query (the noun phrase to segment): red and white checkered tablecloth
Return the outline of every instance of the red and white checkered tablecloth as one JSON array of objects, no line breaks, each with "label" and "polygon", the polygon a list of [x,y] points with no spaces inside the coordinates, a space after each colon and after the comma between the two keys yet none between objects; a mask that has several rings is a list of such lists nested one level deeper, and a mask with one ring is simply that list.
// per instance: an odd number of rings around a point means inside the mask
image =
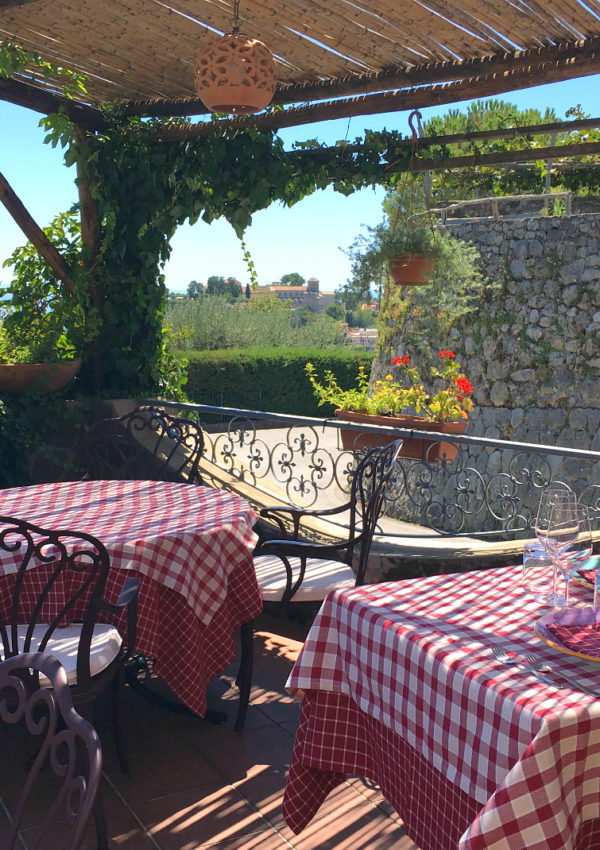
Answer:
[{"label": "red and white checkered tablecloth", "polygon": [[[234,659],[233,633],[241,624],[255,618],[263,608],[254,570],[252,554],[257,538],[252,529],[256,516],[248,503],[234,494],[206,487],[156,481],[76,481],[0,490],[0,515],[21,518],[51,529],[70,529],[90,533],[102,541],[110,554],[111,568],[106,593],[108,599],[115,602],[126,577],[133,572],[140,577],[136,649],[156,659],[155,669],[186,705],[202,716],[206,710],[206,686],[210,680]],[[4,605],[2,578],[15,572],[7,553],[0,554],[0,600]]]},{"label": "red and white checkered tablecloth", "polygon": [[[296,832],[306,825],[328,792],[347,775],[364,775],[376,780],[404,819],[407,832],[425,850],[444,850],[457,845],[463,850],[542,850],[600,847],[600,700],[569,688],[555,689],[517,668],[503,666],[494,658],[490,646],[495,642],[514,652],[532,649],[559,674],[561,669],[600,692],[600,666],[559,653],[540,641],[533,632],[534,621],[548,611],[522,592],[519,566],[500,569],[367,586],[330,594],[323,604],[287,684],[292,694],[306,694],[284,801],[284,817]],[[590,604],[590,591],[579,587],[572,594]],[[408,777],[398,759],[408,760],[414,768]]]}]

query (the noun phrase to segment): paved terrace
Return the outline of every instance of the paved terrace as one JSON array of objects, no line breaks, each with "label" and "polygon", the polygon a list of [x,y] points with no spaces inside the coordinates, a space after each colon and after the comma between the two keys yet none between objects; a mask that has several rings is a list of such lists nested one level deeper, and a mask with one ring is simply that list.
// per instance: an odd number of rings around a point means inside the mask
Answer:
[{"label": "paved terrace", "polygon": [[[237,667],[233,665],[210,685],[209,706],[228,711],[229,721],[217,727],[199,719],[164,711],[125,686],[123,704],[124,727],[132,771],[131,779],[121,774],[112,746],[112,735],[108,724],[99,726],[104,749],[104,772],[103,791],[111,850],[254,850],[419,850],[405,834],[401,820],[374,785],[355,778],[346,782],[332,793],[314,820],[301,835],[295,837],[282,818],[281,804],[300,707],[285,691],[284,684],[306,634],[310,617],[294,622],[263,614],[257,625],[252,699],[243,733],[232,730],[237,704],[237,691],[232,684]],[[0,850],[4,850],[3,802],[11,799],[15,787],[23,781],[28,743],[5,738],[5,730],[0,728],[0,749],[11,769],[0,772]],[[33,848],[38,820],[47,794],[41,793],[35,798],[36,810],[29,815],[21,848]],[[64,833],[57,832],[44,845],[44,850],[65,850]],[[95,834],[89,827],[83,850],[95,849]]]}]

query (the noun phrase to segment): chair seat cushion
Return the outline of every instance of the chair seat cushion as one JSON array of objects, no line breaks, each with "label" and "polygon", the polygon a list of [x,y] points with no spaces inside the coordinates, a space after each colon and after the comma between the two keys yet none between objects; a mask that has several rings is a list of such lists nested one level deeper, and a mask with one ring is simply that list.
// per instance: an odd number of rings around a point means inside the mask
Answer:
[{"label": "chair seat cushion", "polygon": [[[63,628],[56,628],[44,651],[57,658],[65,670],[69,686],[75,685],[77,681],[76,669],[77,661],[77,652],[81,629],[81,625],[76,623]],[[121,637],[117,629],[107,624],[97,623],[94,628],[90,651],[90,669],[92,677],[106,669],[119,653],[122,643]],[[42,624],[34,627],[31,643],[30,652],[36,652],[47,630],[47,625]],[[27,625],[19,625],[18,630],[19,647],[22,647],[27,631]],[[50,683],[40,674],[40,684],[46,686]]]},{"label": "chair seat cushion", "polygon": [[[356,582],[356,575],[350,567],[338,561],[314,558],[307,561],[306,571],[301,585],[290,601],[311,602],[323,600],[330,590],[354,587]],[[286,569],[281,559],[274,555],[262,555],[254,558],[254,566],[262,599],[269,602],[281,602],[286,586]],[[291,557],[289,561],[295,578],[299,575],[300,559]]]}]

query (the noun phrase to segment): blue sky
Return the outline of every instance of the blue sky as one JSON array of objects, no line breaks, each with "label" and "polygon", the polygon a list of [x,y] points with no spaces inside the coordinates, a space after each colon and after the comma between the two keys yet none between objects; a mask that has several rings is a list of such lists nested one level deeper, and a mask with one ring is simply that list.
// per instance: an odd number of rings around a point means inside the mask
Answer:
[{"label": "blue sky", "polygon": [[[345,283],[349,275],[349,261],[344,252],[364,226],[379,223],[384,189],[359,191],[348,198],[329,190],[318,192],[291,208],[276,204],[256,214],[245,238],[255,264],[260,284],[272,282],[289,272],[298,272],[306,278],[318,277],[323,291],[332,291]],[[37,126],[40,116],[32,111],[0,101],[0,170],[40,226],[46,226],[55,214],[64,211],[76,200],[75,169],[64,167],[62,151],[43,144],[43,131]],[[167,285],[171,291],[185,291],[190,279],[205,282],[210,275],[234,276],[246,283],[248,276],[239,242],[227,222],[219,221],[208,226],[202,222],[180,228],[172,241],[172,256],[165,269]],[[561,119],[569,107],[580,104],[585,113],[597,118],[599,75],[509,93],[497,98],[515,104],[519,109],[552,107]],[[329,144],[343,138],[353,139],[363,134],[365,129],[379,130],[385,128],[409,135],[408,112],[330,121],[286,130],[280,134],[286,144],[314,138]],[[4,207],[0,204],[0,261],[4,259],[26,239]],[[466,108],[468,102],[421,110],[423,121],[452,109]],[[0,269],[0,282],[7,283],[10,278],[10,269]]]}]

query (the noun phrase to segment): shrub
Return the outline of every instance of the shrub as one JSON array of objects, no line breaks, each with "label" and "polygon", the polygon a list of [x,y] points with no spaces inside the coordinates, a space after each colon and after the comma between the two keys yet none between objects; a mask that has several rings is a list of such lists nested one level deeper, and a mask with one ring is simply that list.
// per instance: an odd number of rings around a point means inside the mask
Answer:
[{"label": "shrub", "polygon": [[311,348],[287,348],[255,347],[244,349],[230,349],[218,351],[187,351],[186,356],[189,360],[186,390],[189,400],[198,403],[318,417],[329,416],[334,410],[320,408],[305,373],[305,363],[310,360],[318,370],[333,369],[343,386],[352,386],[359,365],[369,369],[373,354],[365,349],[354,347],[343,347],[327,350]]}]

